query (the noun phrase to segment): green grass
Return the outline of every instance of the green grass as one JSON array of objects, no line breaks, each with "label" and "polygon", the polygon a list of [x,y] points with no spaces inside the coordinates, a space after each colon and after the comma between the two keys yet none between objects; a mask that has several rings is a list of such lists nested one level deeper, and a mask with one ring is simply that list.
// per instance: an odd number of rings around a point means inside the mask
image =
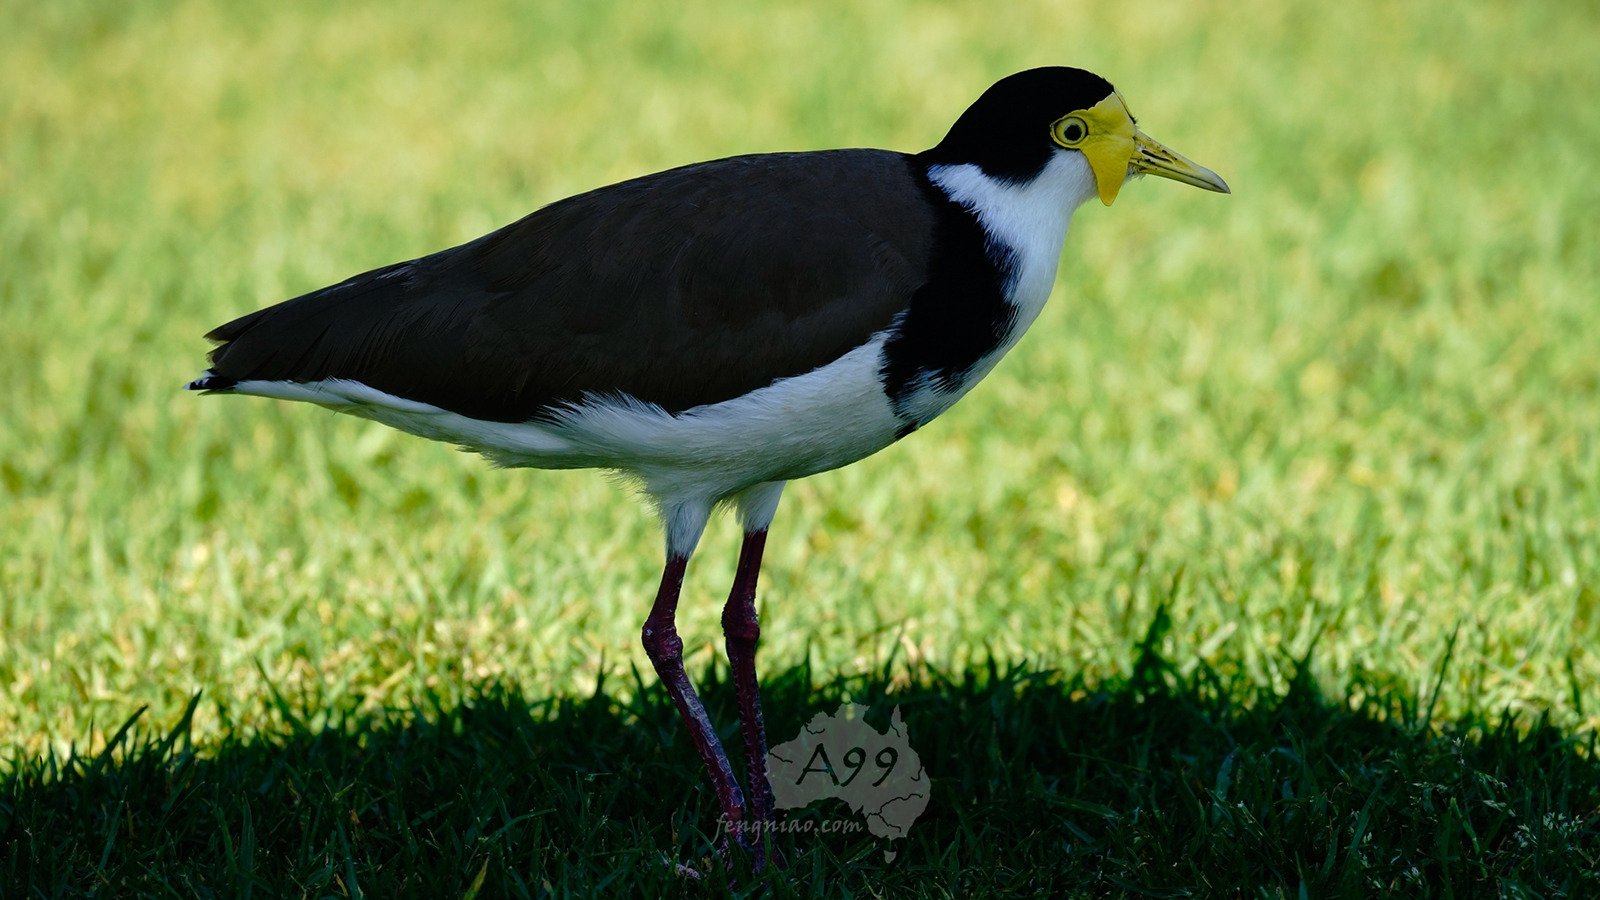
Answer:
[{"label": "green grass", "polygon": [[[483,872],[482,894],[697,893],[655,860],[700,858],[712,800],[668,707],[629,676],[660,560],[659,535],[635,501],[594,473],[495,472],[474,458],[311,407],[182,393],[203,362],[202,332],[230,317],[362,270],[463,241],[574,191],[693,160],[746,152],[840,146],[927,147],[994,78],[1034,64],[1077,63],[1112,78],[1150,134],[1226,176],[1236,193],[1225,198],[1149,179],[1077,217],[1052,303],[1019,348],[956,410],[877,457],[790,487],[770,541],[761,602],[771,735],[782,741],[844,692],[905,703],[912,742],[934,777],[934,799],[892,865],[868,839],[797,843],[775,893],[962,896],[1076,886],[1085,894],[1300,895],[1582,896],[1598,854],[1600,663],[1600,303],[1600,10],[1593,3],[1093,4],[884,2],[822,4],[361,4],[49,3],[0,9],[0,529],[0,896],[147,895],[464,895]],[[718,523],[692,566],[681,623],[694,671],[710,671],[738,535]],[[712,687],[719,725],[733,723],[727,691]]]},{"label": "green grass", "polygon": [[[795,669],[767,680],[768,712],[794,722],[831,709],[843,698],[900,707],[924,765],[935,774],[931,804],[885,865],[880,841],[867,835],[785,835],[775,840],[790,865],[783,877],[754,878],[741,855],[726,869],[708,853],[717,808],[670,701],[649,689],[527,702],[517,690],[492,682],[459,705],[340,715],[330,728],[305,725],[306,709],[285,708],[291,727],[265,741],[227,737],[201,752],[192,747],[186,719],[169,734],[114,740],[117,763],[98,757],[30,761],[0,787],[0,797],[19,808],[1,878],[48,894],[105,883],[121,894],[205,896],[678,896],[877,897],[1050,896],[1073,885],[1092,896],[1424,896],[1587,896],[1600,887],[1599,850],[1590,822],[1600,794],[1592,737],[1576,744],[1546,722],[1474,721],[1430,731],[1427,712],[1391,698],[1351,707],[1322,698],[1306,678],[1281,695],[1220,678],[1209,669],[1184,679],[1150,651],[1127,679],[1102,690],[1061,674],[989,667],[953,679],[925,670],[908,686],[875,676],[815,684],[810,671]],[[702,678],[711,710],[725,722],[736,712],[730,684]],[[706,873],[698,883],[677,874],[671,861],[687,861]],[[801,814],[803,820],[831,820],[842,811],[825,805]]]}]

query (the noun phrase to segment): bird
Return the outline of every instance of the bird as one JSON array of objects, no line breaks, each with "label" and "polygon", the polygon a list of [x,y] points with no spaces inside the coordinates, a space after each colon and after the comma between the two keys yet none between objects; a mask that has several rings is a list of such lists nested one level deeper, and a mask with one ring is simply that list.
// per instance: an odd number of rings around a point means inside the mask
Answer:
[{"label": "bird", "polygon": [[[983,92],[934,147],[921,152],[845,149],[736,156],[670,169],[564,198],[469,243],[361,274],[232,320],[205,335],[216,344],[191,390],[309,402],[479,453],[500,467],[607,469],[635,482],[661,520],[666,550],[662,578],[640,633],[644,650],[686,727],[712,783],[727,831],[763,863],[762,839],[775,817],[755,659],[760,633],[755,591],[766,539],[787,482],[850,464],[900,441],[948,409],[994,368],[1034,321],[1051,294],[1072,215],[1092,198],[1110,206],[1128,180],[1150,174],[1218,193],[1231,193],[1223,179],[1146,135],[1111,82],[1083,69],[1055,66],[1009,74]],[[723,508],[735,513],[744,535],[722,621],[745,755],[747,795],[683,665],[683,643],[674,622],[685,571],[712,513]]]}]

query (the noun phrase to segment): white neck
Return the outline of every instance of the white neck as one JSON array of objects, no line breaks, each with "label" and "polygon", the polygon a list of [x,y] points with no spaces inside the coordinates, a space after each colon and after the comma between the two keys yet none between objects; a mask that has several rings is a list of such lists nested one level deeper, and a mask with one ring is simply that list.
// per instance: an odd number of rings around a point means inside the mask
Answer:
[{"label": "white neck", "polygon": [[1098,194],[1094,174],[1081,152],[1058,150],[1035,178],[1023,183],[1009,184],[989,176],[974,164],[930,166],[929,178],[952,199],[974,212],[991,239],[1014,253],[1016,266],[1005,288],[1006,299],[1017,308],[1017,325],[1010,339],[1014,341],[1037,316],[1052,290],[1059,260],[1072,215],[1079,206]]}]

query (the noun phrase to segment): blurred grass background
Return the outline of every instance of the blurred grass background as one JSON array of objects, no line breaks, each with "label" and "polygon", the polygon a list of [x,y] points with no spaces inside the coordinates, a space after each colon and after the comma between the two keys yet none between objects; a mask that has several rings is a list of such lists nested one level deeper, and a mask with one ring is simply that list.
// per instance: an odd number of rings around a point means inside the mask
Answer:
[{"label": "blurred grass background", "polygon": [[[1160,605],[1173,615],[1161,652],[1185,672],[1203,664],[1277,690],[1300,656],[1330,696],[1387,683],[1436,703],[1440,713],[1548,711],[1564,728],[1594,728],[1600,711],[1599,307],[1600,6],[1591,3],[1203,3],[1138,7],[1103,2],[986,4],[882,1],[808,4],[665,4],[61,2],[0,7],[0,651],[0,745],[5,756],[96,746],[137,708],[169,727],[198,688],[197,734],[279,729],[268,685],[317,709],[406,705],[500,675],[535,695],[590,691],[600,673],[645,664],[636,637],[659,574],[657,527],[630,497],[593,473],[495,472],[473,457],[308,406],[184,394],[180,387],[203,368],[204,332],[231,317],[363,270],[457,244],[569,193],[695,160],[752,152],[849,146],[925,149],[990,82],[1030,65],[1076,64],[1111,78],[1151,134],[1227,177],[1232,198],[1148,180],[1078,215],[1052,302],[1027,339],[972,396],[929,428],[862,464],[792,485],[774,528],[763,579],[764,669],[810,660],[821,674],[925,663],[954,671],[990,654],[1101,679],[1124,674]],[[715,524],[691,570],[681,624],[695,671],[720,654],[718,615],[736,554],[736,528]]]}]

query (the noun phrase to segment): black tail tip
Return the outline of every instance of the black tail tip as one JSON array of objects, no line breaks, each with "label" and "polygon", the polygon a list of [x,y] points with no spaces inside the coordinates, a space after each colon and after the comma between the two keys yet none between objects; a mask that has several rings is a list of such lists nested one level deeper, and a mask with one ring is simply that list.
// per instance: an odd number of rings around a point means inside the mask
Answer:
[{"label": "black tail tip", "polygon": [[187,384],[185,389],[193,391],[216,392],[228,392],[238,384],[238,380],[224,376],[218,375],[208,369],[201,377]]}]

